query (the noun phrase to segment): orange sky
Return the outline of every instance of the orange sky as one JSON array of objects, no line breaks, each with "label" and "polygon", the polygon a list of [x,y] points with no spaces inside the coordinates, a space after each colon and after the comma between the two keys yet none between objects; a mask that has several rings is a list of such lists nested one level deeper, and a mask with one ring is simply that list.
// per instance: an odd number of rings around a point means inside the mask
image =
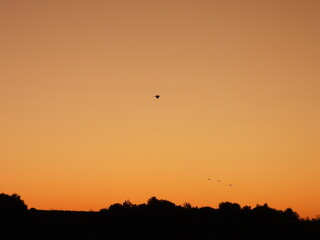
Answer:
[{"label": "orange sky", "polygon": [[[111,204],[129,199],[134,203],[141,203],[153,196],[180,204],[188,202],[195,206],[216,206],[223,201],[237,202],[242,206],[268,203],[272,207],[279,209],[290,207],[304,217],[314,217],[320,213],[320,67],[320,1],[316,0],[241,0],[205,0],[201,1],[177,0],[86,0],[57,0],[53,1],[31,0],[0,0],[0,192],[19,194],[29,206],[41,209],[98,210]],[[156,94],[161,94],[159,101],[152,97]],[[230,182],[235,187],[227,187]]]}]

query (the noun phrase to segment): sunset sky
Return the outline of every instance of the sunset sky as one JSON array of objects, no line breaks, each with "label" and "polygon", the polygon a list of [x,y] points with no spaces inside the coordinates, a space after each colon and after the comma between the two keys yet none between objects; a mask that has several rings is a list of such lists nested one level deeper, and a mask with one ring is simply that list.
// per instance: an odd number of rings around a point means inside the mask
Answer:
[{"label": "sunset sky", "polygon": [[[271,207],[283,210],[290,207],[302,217],[316,217],[320,213],[320,1],[315,0],[96,0],[0,0],[0,193],[18,193],[30,208],[72,210],[97,210],[128,199],[137,204],[146,202],[152,196],[171,201],[178,205],[188,202],[193,206],[210,206],[216,208],[220,202],[227,201],[253,206],[266,203]],[[153,97],[157,93],[161,96],[158,100]]]}]

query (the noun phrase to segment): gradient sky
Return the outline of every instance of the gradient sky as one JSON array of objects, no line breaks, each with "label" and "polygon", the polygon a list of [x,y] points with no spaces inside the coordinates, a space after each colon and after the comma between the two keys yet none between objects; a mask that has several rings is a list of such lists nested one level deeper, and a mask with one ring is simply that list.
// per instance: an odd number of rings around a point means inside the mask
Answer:
[{"label": "gradient sky", "polygon": [[[320,32],[320,0],[219,0],[134,0],[51,0],[0,0],[0,192],[19,194],[29,207],[42,209],[97,210],[127,199],[138,204],[153,196],[180,204],[188,201],[194,206],[215,206],[224,201],[237,202],[242,206],[268,203],[270,207],[284,210],[290,207],[302,217],[314,217],[320,214]],[[154,98],[155,94],[161,94],[159,101]]]}]

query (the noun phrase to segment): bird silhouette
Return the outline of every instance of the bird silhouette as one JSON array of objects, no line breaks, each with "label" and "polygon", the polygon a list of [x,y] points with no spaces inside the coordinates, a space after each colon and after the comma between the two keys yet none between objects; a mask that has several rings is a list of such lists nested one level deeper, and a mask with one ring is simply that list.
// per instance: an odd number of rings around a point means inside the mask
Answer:
[{"label": "bird silhouette", "polygon": [[212,178],[208,178],[209,182],[211,179]]},{"label": "bird silhouette", "polygon": [[154,97],[158,99],[160,98],[160,95],[155,95]]},{"label": "bird silhouette", "polygon": [[228,185],[231,187],[233,187],[233,185],[231,184]]}]

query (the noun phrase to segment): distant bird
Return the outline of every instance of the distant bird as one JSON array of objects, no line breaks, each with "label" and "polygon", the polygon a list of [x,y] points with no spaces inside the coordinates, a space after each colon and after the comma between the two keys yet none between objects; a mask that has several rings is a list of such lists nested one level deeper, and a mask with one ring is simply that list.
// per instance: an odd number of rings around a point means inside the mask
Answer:
[{"label": "distant bird", "polygon": [[221,182],[221,180],[217,180],[217,182]]},{"label": "distant bird", "polygon": [[154,97],[158,99],[160,98],[160,95],[155,95]]},{"label": "distant bird", "polygon": [[211,181],[211,178],[208,178],[209,181]]},{"label": "distant bird", "polygon": [[233,185],[231,184],[228,185],[231,187],[233,187]]}]

